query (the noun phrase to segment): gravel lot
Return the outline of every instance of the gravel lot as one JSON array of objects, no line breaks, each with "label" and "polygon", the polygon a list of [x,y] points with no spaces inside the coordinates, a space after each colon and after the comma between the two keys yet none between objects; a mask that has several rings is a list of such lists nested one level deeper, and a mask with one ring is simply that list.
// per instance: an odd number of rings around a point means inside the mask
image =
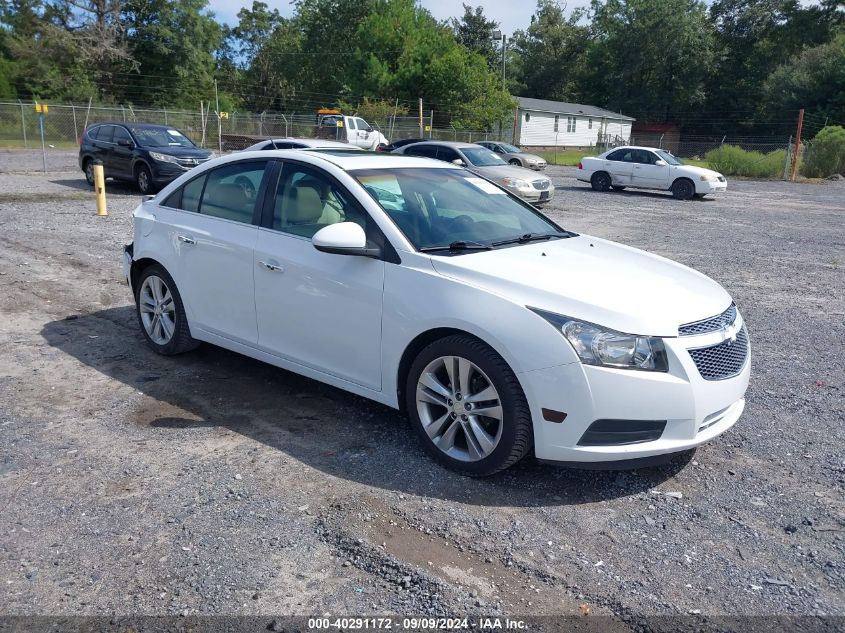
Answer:
[{"label": "gravel lot", "polygon": [[753,371],[746,412],[735,428],[708,445],[661,468],[623,472],[565,471],[526,460],[507,473],[476,481],[444,471],[427,458],[404,420],[395,411],[209,345],[177,358],[159,358],[144,345],[119,268],[120,248],[131,239],[131,211],[141,198],[119,185],[108,185],[110,217],[101,219],[70,151],[50,156],[67,170],[40,174],[19,171],[40,168],[40,154],[2,152],[0,186],[0,614],[197,614],[260,615],[311,614],[580,614],[585,604],[593,616],[609,616],[620,630],[657,628],[645,617],[683,615],[845,615],[845,475],[843,407],[845,185],[736,181],[722,197],[682,203],[660,193],[594,193],[566,168],[549,168],[559,195],[545,210],[567,228],[623,242],[691,265],[724,284],[743,311],[752,337]]}]

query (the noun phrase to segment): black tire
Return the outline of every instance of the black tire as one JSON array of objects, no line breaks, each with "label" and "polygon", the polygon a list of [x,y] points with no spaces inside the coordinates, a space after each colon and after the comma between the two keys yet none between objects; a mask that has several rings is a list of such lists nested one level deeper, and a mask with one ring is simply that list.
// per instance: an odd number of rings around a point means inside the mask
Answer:
[{"label": "black tire", "polygon": [[614,185],[612,185],[612,189],[615,191],[624,191],[626,188],[626,186]]},{"label": "black tire", "polygon": [[[533,444],[533,425],[529,407],[516,375],[500,355],[480,340],[468,335],[454,335],[433,342],[421,351],[410,367],[405,387],[406,404],[409,417],[426,449],[433,458],[446,467],[469,476],[486,476],[507,469],[529,453]],[[429,363],[443,356],[459,356],[468,360],[484,372],[498,393],[502,409],[501,434],[497,445],[489,455],[477,461],[468,462],[453,458],[439,449],[426,433],[417,408],[417,385],[423,371]]]},{"label": "black tire", "polygon": [[[200,342],[191,337],[190,331],[182,299],[174,281],[167,271],[160,264],[153,264],[143,269],[135,284],[135,292],[136,314],[140,328],[147,342],[154,351],[162,355],[174,355],[190,351],[198,347]],[[153,340],[148,333],[143,320],[141,310],[141,290],[146,279],[155,276],[162,280],[171,294],[175,308],[174,313],[175,326],[170,340],[166,344],[161,344]]]},{"label": "black tire", "polygon": [[702,199],[704,198],[706,194],[701,194],[697,193],[693,195],[695,199]]},{"label": "black tire", "polygon": [[690,200],[695,194],[695,187],[692,181],[686,178],[679,178],[672,184],[671,191],[674,197],[679,200]]},{"label": "black tire", "polygon": [[83,163],[83,169],[85,176],[88,185],[94,187],[95,181],[93,171],[94,160],[90,158],[86,158]]},{"label": "black tire", "polygon": [[155,188],[150,170],[145,164],[141,163],[135,167],[135,184],[139,192],[143,195],[148,195],[155,192]]},{"label": "black tire", "polygon": [[509,160],[509,164],[517,166],[522,166],[522,164],[520,160],[515,158]]},{"label": "black tire", "polygon": [[590,181],[593,190],[602,192],[606,192],[611,189],[612,183],[610,176],[605,172],[601,171],[593,174]]}]

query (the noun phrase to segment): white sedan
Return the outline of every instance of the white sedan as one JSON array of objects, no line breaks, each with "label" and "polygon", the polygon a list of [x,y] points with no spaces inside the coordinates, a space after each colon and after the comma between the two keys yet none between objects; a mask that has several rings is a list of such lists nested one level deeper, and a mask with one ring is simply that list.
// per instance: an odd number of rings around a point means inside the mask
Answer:
[{"label": "white sedan", "polygon": [[727,181],[723,175],[710,169],[685,164],[669,152],[658,148],[626,146],[610,150],[596,157],[584,157],[578,165],[577,179],[590,183],[593,189],[598,191],[621,190],[628,188],[654,189],[671,191],[675,198],[684,200],[709,194],[727,191]]},{"label": "white sedan", "polygon": [[418,158],[342,151],[271,150],[233,154],[198,166],[134,211],[134,243],[125,248],[124,272],[134,294],[140,328],[152,350],[167,355],[185,352],[206,341],[405,411],[428,451],[443,464],[469,475],[487,475],[508,467],[532,451],[539,459],[573,464],[634,465],[693,448],[730,428],[742,414],[750,367],[749,339],[743,320],[725,289],[707,277],[672,261],[612,242],[567,231],[503,188],[455,165]]}]

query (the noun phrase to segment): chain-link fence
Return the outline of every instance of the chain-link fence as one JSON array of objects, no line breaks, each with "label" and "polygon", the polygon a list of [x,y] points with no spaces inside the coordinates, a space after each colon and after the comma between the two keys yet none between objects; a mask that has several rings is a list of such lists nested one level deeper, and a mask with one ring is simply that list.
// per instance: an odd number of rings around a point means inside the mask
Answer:
[{"label": "chain-link fence", "polygon": [[[236,137],[289,137],[312,138],[316,135],[315,113],[260,113],[230,112],[220,119],[214,111],[196,111],[134,108],[130,106],[101,106],[85,104],[49,104],[48,112],[43,115],[44,140],[47,145],[68,149],[77,147],[81,136],[86,127],[94,123],[109,121],[149,123],[169,125],[179,129],[200,146],[213,148],[240,149]],[[390,140],[420,137],[420,130],[425,138],[470,142],[500,138],[499,134],[490,131],[461,129],[450,126],[433,127],[435,112],[428,112],[421,125],[418,117],[391,117],[367,121]],[[40,148],[41,140],[38,115],[33,102],[0,102],[0,146],[7,148]],[[510,142],[512,133],[507,128],[504,133]]]}]

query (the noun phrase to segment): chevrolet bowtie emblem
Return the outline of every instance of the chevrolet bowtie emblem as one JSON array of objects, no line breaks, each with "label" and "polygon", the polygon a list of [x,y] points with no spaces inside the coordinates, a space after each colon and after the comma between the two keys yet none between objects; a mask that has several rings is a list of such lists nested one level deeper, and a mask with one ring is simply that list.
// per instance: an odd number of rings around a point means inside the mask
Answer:
[{"label": "chevrolet bowtie emblem", "polygon": [[734,343],[737,338],[737,331],[736,326],[732,324],[725,327],[722,331],[722,336],[723,342],[728,342],[729,345]]}]

